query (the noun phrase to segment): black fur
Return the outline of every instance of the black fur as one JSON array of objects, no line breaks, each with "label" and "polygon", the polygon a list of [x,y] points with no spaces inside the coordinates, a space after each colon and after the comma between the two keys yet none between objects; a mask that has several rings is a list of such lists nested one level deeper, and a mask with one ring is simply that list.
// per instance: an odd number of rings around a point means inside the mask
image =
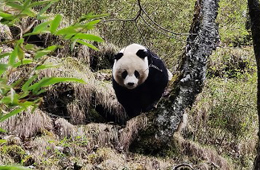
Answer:
[{"label": "black fur", "polygon": [[[125,110],[129,117],[130,118],[134,117],[138,115],[142,112],[146,112],[152,109],[154,105],[158,102],[162,95],[167,85],[168,81],[168,73],[166,68],[163,62],[162,61],[156,54],[152,53],[148,50],[146,52],[143,50],[138,50],[137,55],[141,57],[145,55],[147,55],[148,58],[152,65],[156,66],[154,67],[149,67],[149,73],[148,77],[145,82],[134,89],[128,89],[119,85],[113,78],[113,87],[115,91],[118,101],[122,104],[125,109]],[[143,53],[145,52],[146,54]]]},{"label": "black fur", "polygon": [[123,55],[123,53],[118,53],[113,57],[117,60],[119,60]]},{"label": "black fur", "polygon": [[136,55],[143,59],[147,56],[148,56],[148,54],[146,50],[142,49],[141,49],[137,51]]}]

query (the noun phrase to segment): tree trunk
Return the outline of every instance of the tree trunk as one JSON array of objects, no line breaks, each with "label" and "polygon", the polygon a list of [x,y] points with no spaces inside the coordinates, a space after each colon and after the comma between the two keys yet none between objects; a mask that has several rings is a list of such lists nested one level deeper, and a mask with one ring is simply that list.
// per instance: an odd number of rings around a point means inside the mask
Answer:
[{"label": "tree trunk", "polygon": [[203,87],[203,83],[205,79],[206,71],[206,63],[208,58],[216,47],[219,41],[218,28],[217,24],[214,22],[217,16],[218,4],[218,0],[198,0],[195,5],[195,12],[193,22],[191,26],[189,37],[187,39],[187,43],[185,52],[182,57],[181,62],[178,68],[177,72],[174,76],[172,84],[170,84],[171,91],[166,99],[163,99],[154,114],[148,114],[148,122],[146,128],[139,131],[138,137],[134,140],[130,146],[130,150],[144,153],[155,154],[163,154],[163,148],[167,148],[172,147],[171,142],[174,133],[177,129],[182,119],[185,109],[191,107],[198,93],[200,93]]},{"label": "tree trunk", "polygon": [[[260,7],[259,0],[248,0],[249,16],[250,14],[251,22],[251,26],[253,42],[254,49],[257,66],[258,83],[257,88],[257,107],[259,122],[260,122],[260,77],[259,79],[260,73]],[[260,170],[260,132],[258,132],[258,140],[257,155],[255,159],[254,169],[256,170]],[[259,124],[259,131],[260,129],[260,123]]]}]

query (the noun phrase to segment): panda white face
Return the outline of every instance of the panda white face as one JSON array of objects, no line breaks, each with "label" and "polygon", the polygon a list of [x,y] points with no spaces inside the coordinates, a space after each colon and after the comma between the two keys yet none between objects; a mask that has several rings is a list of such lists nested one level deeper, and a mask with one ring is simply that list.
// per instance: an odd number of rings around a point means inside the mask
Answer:
[{"label": "panda white face", "polygon": [[142,84],[147,79],[149,72],[148,56],[146,55],[147,49],[144,47],[138,44],[131,44],[125,48],[120,51],[115,57],[115,59],[113,67],[113,77],[116,82],[120,85],[127,88],[128,89],[133,89]]}]

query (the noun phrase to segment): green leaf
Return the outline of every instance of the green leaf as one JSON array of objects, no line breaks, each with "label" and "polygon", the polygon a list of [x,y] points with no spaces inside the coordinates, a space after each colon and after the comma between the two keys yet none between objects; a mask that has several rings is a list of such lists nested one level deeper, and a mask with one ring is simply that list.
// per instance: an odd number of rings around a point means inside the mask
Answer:
[{"label": "green leaf", "polygon": [[28,8],[28,7],[31,2],[31,0],[25,0],[24,4],[23,5],[24,8]]},{"label": "green leaf", "polygon": [[85,24],[84,27],[84,28],[88,30],[93,29],[96,24],[100,22],[100,20],[95,20],[91,21]]},{"label": "green leaf", "polygon": [[41,15],[46,12],[48,8],[50,8],[52,4],[59,1],[60,0],[52,0],[50,3],[43,8],[42,9],[37,15],[37,19],[41,19]]},{"label": "green leaf", "polygon": [[0,75],[1,75],[7,70],[8,66],[7,64],[1,64],[0,62]]},{"label": "green leaf", "polygon": [[[7,140],[3,139],[0,139],[0,144],[7,143]],[[4,130],[2,129],[0,128],[0,133],[1,131],[2,133]],[[1,129],[2,130],[3,130],[2,132]],[[7,131],[5,131],[5,132],[6,132]]]},{"label": "green leaf", "polygon": [[4,54],[0,54],[0,59],[10,55],[12,53],[2,53]]},{"label": "green leaf", "polygon": [[29,170],[31,169],[27,168],[19,166],[0,166],[0,170]]},{"label": "green leaf", "polygon": [[46,55],[50,53],[51,52],[55,51],[56,50],[58,46],[55,45],[51,46],[50,46],[43,50],[39,51],[38,50],[35,56],[35,60],[36,59],[42,58],[41,57]]},{"label": "green leaf", "polygon": [[93,45],[89,43],[87,43],[81,40],[77,40],[77,42],[83,45],[89,46],[88,47],[93,49],[97,51],[99,51],[99,49]]},{"label": "green leaf", "polygon": [[31,83],[37,78],[37,75],[35,75],[33,76],[27,80],[24,84],[21,89],[22,89],[23,93],[24,92],[28,91],[28,88]]},{"label": "green leaf", "polygon": [[41,65],[37,67],[36,70],[41,70],[51,68],[56,68],[60,66],[61,65]]},{"label": "green leaf", "polygon": [[[28,6],[31,0],[26,0],[24,4],[23,5],[16,3],[8,1],[6,4],[11,7],[20,11],[20,14],[25,14],[32,17],[36,15],[35,14],[29,7],[28,9]],[[17,15],[15,17],[19,16],[21,15]]]},{"label": "green leaf", "polygon": [[90,13],[89,14],[82,16],[81,17],[79,21],[79,22],[83,22],[83,21],[92,19],[97,18],[105,17],[109,15],[108,14],[94,15]]},{"label": "green leaf", "polygon": [[56,34],[56,35],[60,35],[73,34],[77,33],[76,28],[72,26],[71,26],[64,28],[57,31]]},{"label": "green leaf", "polygon": [[11,91],[10,89],[11,93],[10,96],[5,96],[0,100],[0,104],[1,103],[11,106],[15,106],[19,105],[19,95],[15,93],[15,92],[11,87]]},{"label": "green leaf", "polygon": [[29,64],[33,62],[33,60],[31,59],[23,59],[22,61],[16,62],[17,63],[13,64],[13,67],[20,67],[18,66]]},{"label": "green leaf", "polygon": [[16,63],[15,62],[17,55],[17,49],[15,46],[15,48],[12,52],[9,58],[8,65],[12,66]]},{"label": "green leaf", "polygon": [[[4,133],[8,132],[7,131],[1,128],[0,127],[0,132]],[[0,143],[1,143],[1,142],[0,141]]]},{"label": "green leaf", "polygon": [[16,43],[15,47],[11,54],[9,58],[8,65],[13,66],[14,66],[16,59],[16,58],[19,54],[20,56],[18,57],[22,57],[21,55],[24,55],[22,54],[23,52],[19,50],[23,50],[18,48],[22,48],[20,46],[24,41],[23,37],[22,39],[19,39]]},{"label": "green leaf", "polygon": [[51,2],[53,0],[47,0],[43,1],[45,0],[42,1],[34,2],[29,5],[28,7],[32,8],[33,7],[44,5]]},{"label": "green leaf", "polygon": [[76,34],[73,38],[74,39],[83,39],[93,41],[99,42],[103,42],[103,39],[101,37],[90,34],[80,33]]},{"label": "green leaf", "polygon": [[5,4],[13,8],[17,9],[21,11],[23,10],[23,6],[17,3],[15,3],[8,1],[10,2],[8,2]]},{"label": "green leaf", "polygon": [[31,44],[27,44],[23,47],[27,50],[32,50],[34,47],[35,49],[35,45]]},{"label": "green leaf", "polygon": [[21,47],[20,44],[17,48],[17,53],[19,60],[23,60],[25,55],[25,53]]},{"label": "green leaf", "polygon": [[56,83],[67,82],[73,82],[84,83],[86,82],[81,79],[73,78],[56,77],[52,77],[48,78],[46,77],[42,79],[38,82],[29,87],[28,90],[32,90],[33,94],[37,94],[36,95],[40,94],[39,92],[41,88],[56,84]]},{"label": "green leaf", "polygon": [[[1,22],[2,22],[2,20],[4,21],[12,21],[15,18],[15,16],[11,14],[8,13],[5,13],[6,12],[0,11],[0,17],[2,17]],[[4,19],[4,20],[3,19]]]},{"label": "green leaf", "polygon": [[15,115],[25,110],[27,108],[18,108],[0,117],[0,122],[2,122],[10,117]]},{"label": "green leaf", "polygon": [[56,15],[56,16],[52,22],[51,21],[50,29],[51,33],[55,33],[58,27],[59,26],[62,19],[62,16],[60,15]]},{"label": "green leaf", "polygon": [[24,36],[34,35],[37,34],[44,33],[48,33],[49,31],[49,29],[47,28],[51,22],[52,21],[48,21],[44,22],[40,24],[35,27],[32,33],[25,34]]}]

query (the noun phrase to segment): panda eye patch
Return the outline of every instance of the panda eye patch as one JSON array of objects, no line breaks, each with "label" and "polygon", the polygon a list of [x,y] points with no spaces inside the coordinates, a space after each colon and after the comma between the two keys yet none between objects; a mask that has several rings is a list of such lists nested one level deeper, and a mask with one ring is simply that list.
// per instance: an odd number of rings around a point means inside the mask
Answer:
[{"label": "panda eye patch", "polygon": [[140,76],[139,72],[135,70],[134,74],[136,78],[140,78]]},{"label": "panda eye patch", "polygon": [[124,71],[121,76],[122,76],[123,79],[125,79],[128,73],[126,72],[128,71]]}]

